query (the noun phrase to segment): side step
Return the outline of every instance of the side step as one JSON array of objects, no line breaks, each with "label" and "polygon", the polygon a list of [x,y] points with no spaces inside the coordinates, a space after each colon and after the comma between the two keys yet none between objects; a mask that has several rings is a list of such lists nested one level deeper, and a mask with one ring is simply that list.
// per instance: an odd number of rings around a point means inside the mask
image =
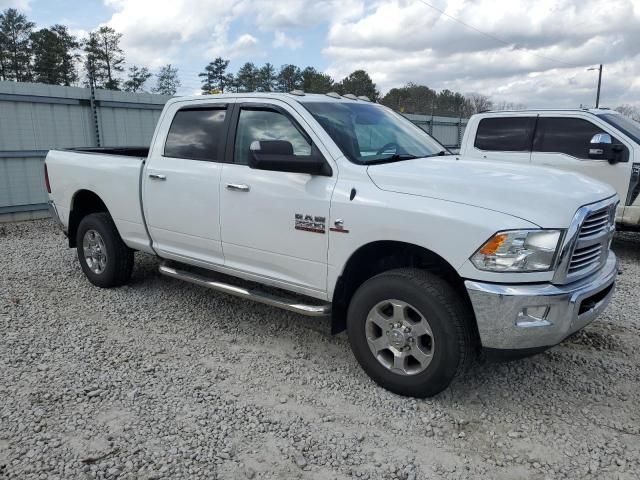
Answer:
[{"label": "side step", "polygon": [[294,300],[287,299],[254,289],[248,289],[229,284],[216,281],[199,274],[183,270],[177,269],[168,265],[162,264],[159,268],[159,272],[163,275],[181,280],[204,287],[239,297],[244,298],[304,315],[313,317],[326,316],[331,313],[331,304],[312,305],[299,303]]}]

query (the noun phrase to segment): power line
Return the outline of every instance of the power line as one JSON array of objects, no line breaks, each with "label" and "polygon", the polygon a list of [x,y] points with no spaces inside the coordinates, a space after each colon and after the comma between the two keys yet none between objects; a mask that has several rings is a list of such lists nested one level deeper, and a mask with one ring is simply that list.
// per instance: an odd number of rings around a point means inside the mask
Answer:
[{"label": "power line", "polygon": [[[424,0],[417,0],[421,3],[437,11],[448,18],[474,31],[498,42],[507,46],[512,46],[519,50],[523,49],[514,44],[487,32],[481,30],[449,14]],[[539,54],[528,50],[526,53],[548,61],[554,62],[560,64],[573,68],[579,68],[579,66]]]}]

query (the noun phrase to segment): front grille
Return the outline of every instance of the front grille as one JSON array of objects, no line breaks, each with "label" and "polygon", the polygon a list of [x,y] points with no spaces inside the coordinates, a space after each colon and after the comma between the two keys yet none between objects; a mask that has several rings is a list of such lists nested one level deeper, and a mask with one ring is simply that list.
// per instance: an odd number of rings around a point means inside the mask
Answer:
[{"label": "front grille", "polygon": [[574,281],[600,269],[604,264],[607,258],[610,241],[614,231],[616,203],[603,204],[592,207],[583,207],[588,209],[577,234],[573,251],[566,267],[566,282]]},{"label": "front grille", "polygon": [[569,274],[571,274],[598,264],[602,253],[602,245],[598,244],[585,247],[576,248],[570,262],[569,269]]}]

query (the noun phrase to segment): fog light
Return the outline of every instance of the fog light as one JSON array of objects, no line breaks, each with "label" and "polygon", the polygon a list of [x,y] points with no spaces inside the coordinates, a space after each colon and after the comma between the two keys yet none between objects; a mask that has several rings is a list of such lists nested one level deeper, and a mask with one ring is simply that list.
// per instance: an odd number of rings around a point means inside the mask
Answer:
[{"label": "fog light", "polygon": [[532,327],[550,326],[552,324],[547,318],[550,311],[550,306],[534,306],[524,307],[518,314],[516,320],[516,326],[525,328]]}]

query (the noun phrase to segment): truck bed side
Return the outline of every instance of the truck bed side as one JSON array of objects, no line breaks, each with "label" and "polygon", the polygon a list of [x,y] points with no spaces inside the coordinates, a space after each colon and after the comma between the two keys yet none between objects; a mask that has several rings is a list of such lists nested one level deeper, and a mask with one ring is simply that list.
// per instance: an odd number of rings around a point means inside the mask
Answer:
[{"label": "truck bed side", "polygon": [[61,150],[51,150],[45,158],[52,192],[50,196],[54,202],[63,225],[68,229],[71,210],[75,207],[79,192],[85,191],[92,192],[104,203],[113,219],[124,242],[131,248],[148,252],[152,252],[149,239],[145,227],[141,208],[140,185],[141,172],[146,158],[132,155],[142,153],[142,149],[128,151],[124,154],[117,154],[98,149],[87,149],[83,151]]}]

